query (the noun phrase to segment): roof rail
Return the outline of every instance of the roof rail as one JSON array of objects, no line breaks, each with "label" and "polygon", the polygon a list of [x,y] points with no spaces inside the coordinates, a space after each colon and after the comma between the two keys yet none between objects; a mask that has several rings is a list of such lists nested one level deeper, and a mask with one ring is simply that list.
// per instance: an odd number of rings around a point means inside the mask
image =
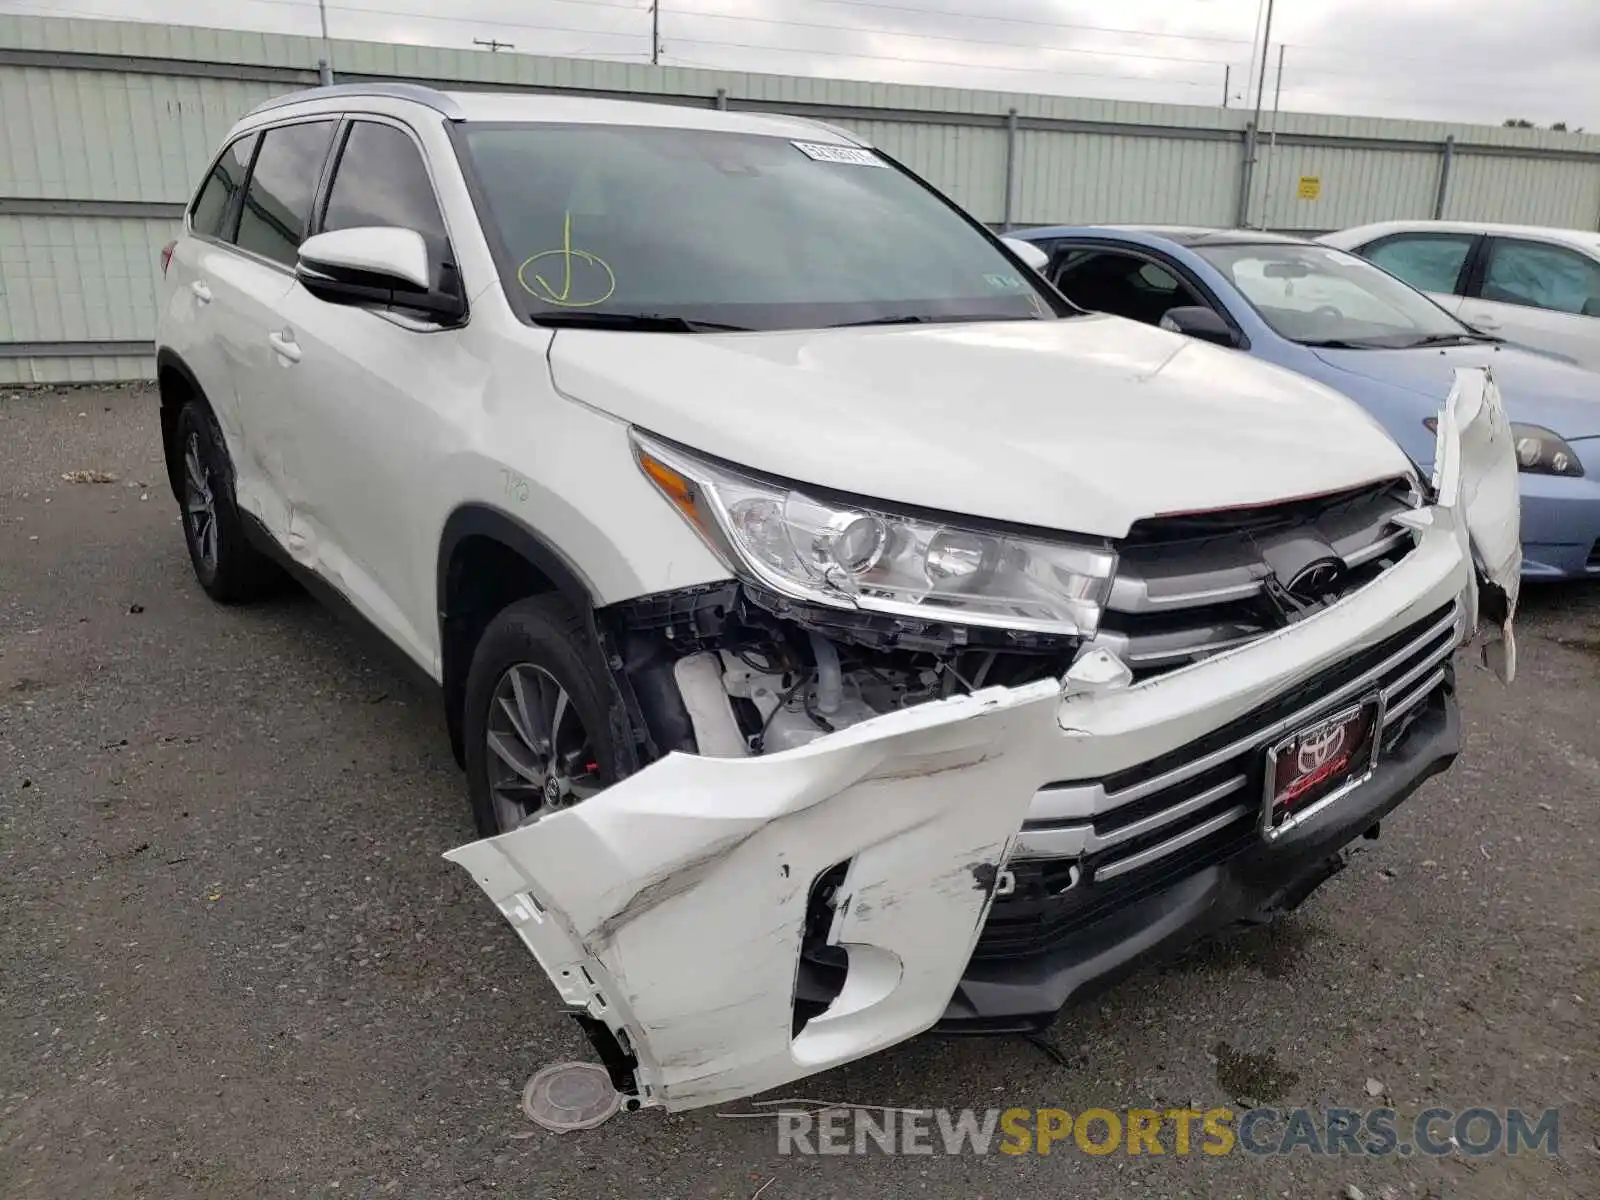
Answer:
[{"label": "roof rail", "polygon": [[408,100],[427,106],[452,121],[465,120],[465,113],[451,96],[436,89],[418,84],[399,82],[374,82],[332,85],[301,90],[271,99],[258,105],[247,114],[251,116],[283,106],[315,100],[344,98],[373,97]]}]

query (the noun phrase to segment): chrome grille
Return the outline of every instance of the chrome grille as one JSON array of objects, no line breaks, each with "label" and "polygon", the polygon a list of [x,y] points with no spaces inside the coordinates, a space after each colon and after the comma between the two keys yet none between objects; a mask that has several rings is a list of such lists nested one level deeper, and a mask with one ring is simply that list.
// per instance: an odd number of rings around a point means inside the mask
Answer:
[{"label": "chrome grille", "polygon": [[1377,690],[1384,696],[1383,753],[1392,753],[1421,707],[1445,682],[1460,625],[1459,605],[1452,603],[1197,740],[1148,762],[1101,779],[1060,782],[1039,790],[1009,863],[1017,886],[1012,895],[997,898],[975,956],[1001,957],[1039,952],[1137,894],[1164,887],[1258,842],[1266,750],[1273,742],[1358,697]]},{"label": "chrome grille", "polygon": [[1411,533],[1395,524],[1395,518],[1413,507],[1408,482],[1388,481],[1359,489],[1255,509],[1149,519],[1136,524],[1120,545],[1118,571],[1094,646],[1112,651],[1140,677],[1172,669],[1253,640],[1287,623],[1281,601],[1275,601],[1298,568],[1316,559],[1335,559],[1342,567],[1330,591],[1307,604],[1311,610],[1356,591],[1415,547]]}]

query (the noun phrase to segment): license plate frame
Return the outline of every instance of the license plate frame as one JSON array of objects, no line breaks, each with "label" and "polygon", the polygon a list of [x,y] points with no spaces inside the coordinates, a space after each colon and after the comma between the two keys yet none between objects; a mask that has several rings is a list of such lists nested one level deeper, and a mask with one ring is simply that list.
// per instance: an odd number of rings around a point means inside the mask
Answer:
[{"label": "license plate frame", "polygon": [[[1384,706],[1382,691],[1376,691],[1337,711],[1311,721],[1271,745],[1266,752],[1260,827],[1265,840],[1273,841],[1308,821],[1365,783],[1375,770],[1381,750]],[[1296,756],[1288,772],[1282,770],[1286,752]]]}]

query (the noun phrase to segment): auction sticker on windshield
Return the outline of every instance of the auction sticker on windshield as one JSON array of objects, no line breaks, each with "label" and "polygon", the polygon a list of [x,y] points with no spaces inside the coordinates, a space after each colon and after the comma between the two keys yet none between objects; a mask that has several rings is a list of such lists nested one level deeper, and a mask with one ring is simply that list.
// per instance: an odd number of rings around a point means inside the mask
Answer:
[{"label": "auction sticker on windshield", "polygon": [[803,153],[816,161],[865,166],[885,167],[887,166],[874,152],[858,147],[795,141],[791,143]]}]

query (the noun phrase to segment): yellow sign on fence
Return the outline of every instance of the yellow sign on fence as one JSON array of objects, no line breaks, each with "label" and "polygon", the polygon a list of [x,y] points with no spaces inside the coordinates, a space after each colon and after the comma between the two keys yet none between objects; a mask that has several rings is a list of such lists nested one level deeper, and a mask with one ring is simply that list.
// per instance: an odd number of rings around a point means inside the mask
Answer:
[{"label": "yellow sign on fence", "polygon": [[1300,176],[1298,187],[1298,198],[1305,200],[1317,200],[1320,195],[1321,185],[1320,176]]}]

